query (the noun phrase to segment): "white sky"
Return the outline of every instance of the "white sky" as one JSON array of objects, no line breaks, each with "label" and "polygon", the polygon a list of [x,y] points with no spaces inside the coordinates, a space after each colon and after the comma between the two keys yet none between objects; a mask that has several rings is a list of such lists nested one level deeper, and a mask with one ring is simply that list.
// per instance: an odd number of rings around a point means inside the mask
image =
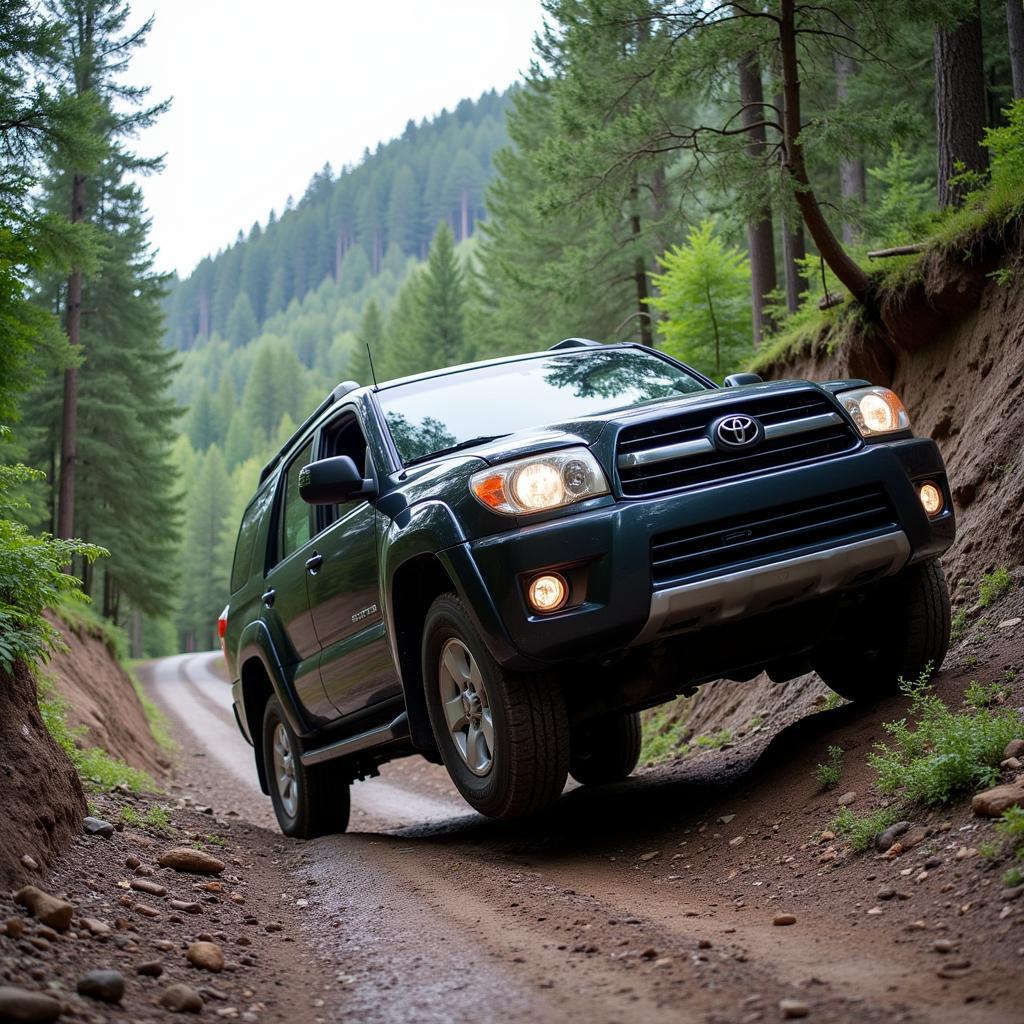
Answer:
[{"label": "white sky", "polygon": [[202,257],[226,246],[257,220],[264,224],[271,207],[281,213],[289,193],[299,200],[312,176],[328,160],[334,168],[358,161],[364,149],[399,135],[410,118],[417,122],[494,87],[501,90],[523,75],[530,62],[532,39],[542,22],[541,0],[335,0],[135,0],[132,11],[140,20],[152,12],[157,16],[147,46],[135,54],[127,81],[152,85],[151,101],[174,97],[170,111],[135,141],[141,155],[167,154],[163,174],[143,180],[159,267],[186,276]]}]

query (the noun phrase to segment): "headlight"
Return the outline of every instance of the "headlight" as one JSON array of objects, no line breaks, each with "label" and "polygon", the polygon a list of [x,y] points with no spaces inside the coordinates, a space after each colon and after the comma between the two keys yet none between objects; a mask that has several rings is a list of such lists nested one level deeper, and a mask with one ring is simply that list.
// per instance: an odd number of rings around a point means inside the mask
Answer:
[{"label": "headlight", "polygon": [[572,448],[561,451],[522,459],[475,473],[470,480],[470,489],[479,501],[492,510],[510,515],[515,515],[553,509],[593,497],[609,493],[608,483],[598,462],[586,448]]},{"label": "headlight", "polygon": [[868,437],[910,429],[909,416],[900,398],[891,390],[881,387],[867,387],[844,392],[837,396],[854,420],[863,436]]}]

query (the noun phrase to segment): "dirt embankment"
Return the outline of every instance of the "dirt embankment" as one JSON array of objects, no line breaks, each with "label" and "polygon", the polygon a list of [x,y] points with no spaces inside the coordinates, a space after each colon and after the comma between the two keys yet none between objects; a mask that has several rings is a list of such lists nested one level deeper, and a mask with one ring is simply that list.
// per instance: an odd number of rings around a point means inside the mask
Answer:
[{"label": "dirt embankment", "polygon": [[24,878],[49,869],[74,835],[81,831],[86,805],[83,790],[71,763],[46,730],[37,704],[35,679],[23,665],[16,665],[14,673],[9,675],[0,671],[0,889],[11,887]]},{"label": "dirt embankment", "polygon": [[63,633],[68,650],[55,656],[44,669],[68,705],[68,724],[73,728],[85,727],[84,745],[102,747],[112,756],[159,779],[171,765],[154,737],[141,702],[131,679],[108,645],[105,637],[87,626],[71,626],[52,615],[51,620]]}]

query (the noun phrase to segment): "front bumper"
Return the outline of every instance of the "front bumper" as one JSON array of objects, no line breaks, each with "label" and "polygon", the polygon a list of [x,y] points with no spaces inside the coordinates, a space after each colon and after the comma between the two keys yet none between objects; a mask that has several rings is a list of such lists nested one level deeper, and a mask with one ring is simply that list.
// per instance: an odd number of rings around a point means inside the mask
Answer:
[{"label": "front bumper", "polygon": [[[850,454],[749,479],[657,498],[626,500],[467,543],[451,562],[473,580],[464,589],[493,655],[506,666],[519,668],[597,657],[653,640],[665,632],[743,618],[788,603],[812,599],[941,554],[950,546],[956,534],[950,492],[941,456],[932,440],[912,438],[888,443],[865,445]],[[652,582],[651,539],[680,528],[710,526],[738,513],[768,514],[780,506],[814,502],[855,487],[880,487],[895,513],[894,529],[865,538],[850,537],[844,543],[802,544],[797,536],[791,550],[730,567],[729,571],[677,586],[655,587]],[[583,576],[582,602],[551,616],[532,615],[525,601],[524,581],[536,572],[554,567]],[[940,485],[946,508],[937,518],[927,518],[914,485],[926,478]]]}]

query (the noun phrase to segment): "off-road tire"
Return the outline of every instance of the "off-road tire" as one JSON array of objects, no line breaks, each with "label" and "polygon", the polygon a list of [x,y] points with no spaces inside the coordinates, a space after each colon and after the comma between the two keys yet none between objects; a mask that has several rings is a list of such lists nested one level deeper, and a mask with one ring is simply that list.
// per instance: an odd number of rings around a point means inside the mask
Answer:
[{"label": "off-road tire", "polygon": [[[422,647],[422,668],[428,714],[441,757],[454,783],[466,801],[481,814],[499,819],[535,814],[555,802],[563,790],[568,774],[570,732],[563,693],[555,682],[544,675],[515,673],[505,670],[492,657],[456,594],[444,594],[433,601],[425,620]],[[440,689],[440,657],[448,640],[460,640],[474,660],[485,685],[493,724],[493,749],[491,763],[486,775],[474,774],[460,753],[444,713]]]},{"label": "off-road tire", "polygon": [[[305,839],[345,832],[348,826],[350,811],[350,780],[342,761],[332,761],[312,766],[303,766],[300,759],[301,745],[288,723],[277,698],[272,696],[265,708],[262,733],[264,764],[270,795],[279,825],[284,835]],[[296,786],[294,813],[290,814],[285,806],[277,781],[274,756],[274,736],[279,725],[287,735],[293,758],[294,781]]]},{"label": "off-road tire", "polygon": [[602,785],[623,780],[631,774],[639,762],[642,740],[641,718],[639,713],[631,712],[608,715],[588,722],[573,730],[569,771],[572,778],[583,785]]},{"label": "off-road tire", "polygon": [[842,697],[852,701],[873,701],[898,693],[900,679],[911,680],[918,678],[930,667],[931,673],[939,670],[948,648],[951,626],[950,602],[943,569],[937,560],[929,560],[905,570],[890,580],[883,581],[868,593],[863,604],[842,623],[840,635],[830,637],[827,647],[813,655],[813,666],[825,683]]}]

